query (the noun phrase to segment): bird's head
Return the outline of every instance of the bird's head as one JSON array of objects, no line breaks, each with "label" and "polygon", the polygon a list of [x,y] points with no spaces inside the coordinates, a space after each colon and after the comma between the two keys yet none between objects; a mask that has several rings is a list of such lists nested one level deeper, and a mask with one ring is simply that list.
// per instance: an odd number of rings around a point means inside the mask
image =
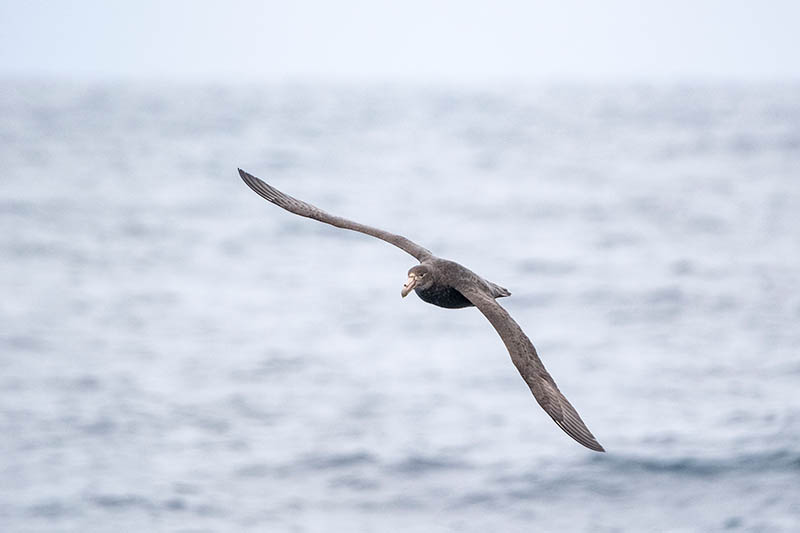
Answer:
[{"label": "bird's head", "polygon": [[413,289],[426,289],[434,283],[432,269],[425,265],[417,265],[408,270],[408,278],[401,291],[401,296],[404,297],[408,295]]}]

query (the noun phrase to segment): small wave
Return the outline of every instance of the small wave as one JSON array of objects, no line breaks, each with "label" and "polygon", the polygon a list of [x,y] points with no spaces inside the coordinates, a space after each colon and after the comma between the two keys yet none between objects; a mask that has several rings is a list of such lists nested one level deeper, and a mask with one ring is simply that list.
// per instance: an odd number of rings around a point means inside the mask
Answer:
[{"label": "small wave", "polygon": [[380,483],[375,479],[359,476],[349,475],[333,478],[329,483],[332,488],[343,488],[355,491],[370,491],[378,489],[380,487]]},{"label": "small wave", "polygon": [[352,453],[321,455],[315,455],[304,458],[300,461],[299,466],[314,470],[323,470],[343,468],[372,464],[377,462],[376,458],[371,454],[364,452],[356,452]]},{"label": "small wave", "polygon": [[40,518],[45,518],[51,520],[58,519],[66,516],[71,513],[69,506],[59,501],[48,501],[39,503],[31,505],[28,509],[28,514],[33,517]]},{"label": "small wave", "polygon": [[600,458],[594,457],[592,461],[598,463],[605,463],[618,471],[640,471],[702,477],[728,474],[729,473],[744,472],[748,473],[766,471],[800,470],[800,451],[778,450],[769,452],[745,454],[721,458],[680,457],[667,459],[655,458],[609,456]]},{"label": "small wave", "polygon": [[400,512],[417,511],[426,507],[426,502],[419,498],[405,494],[403,495],[397,495],[384,499],[377,499],[375,500],[367,499],[357,502],[357,507],[364,511],[386,513],[387,511]]},{"label": "small wave", "polygon": [[81,425],[81,428],[86,435],[95,435],[99,436],[111,434],[117,429],[117,423],[113,420],[107,417],[101,417],[86,424]]},{"label": "small wave", "polygon": [[130,494],[100,494],[89,497],[90,501],[96,505],[103,508],[135,508],[150,509],[154,507],[154,504],[146,498],[136,495]]},{"label": "small wave", "polygon": [[305,456],[289,462],[269,464],[261,462],[248,463],[238,467],[232,472],[235,476],[243,478],[262,478],[273,477],[288,478],[303,472],[312,471],[330,471],[349,470],[362,466],[377,464],[377,460],[373,455],[363,452],[356,452],[352,453],[332,454],[316,454]]},{"label": "small wave", "polygon": [[498,504],[498,497],[497,493],[490,491],[476,491],[472,492],[469,492],[458,498],[453,502],[452,507],[457,509],[462,508],[469,508],[482,507],[495,508]]},{"label": "small wave", "polygon": [[251,463],[237,468],[234,473],[237,477],[254,478],[260,478],[267,477],[274,474],[276,469],[266,464],[260,463]]},{"label": "small wave", "polygon": [[651,306],[680,306],[685,304],[686,298],[680,287],[676,286],[668,286],[649,291],[644,295],[645,301]]},{"label": "small wave", "polygon": [[117,494],[107,493],[105,494],[96,494],[88,497],[88,501],[98,507],[108,510],[117,510],[136,509],[151,512],[156,512],[162,509],[171,512],[177,512],[192,511],[199,515],[209,514],[213,514],[213,509],[203,505],[195,506],[191,506],[185,498],[177,496],[169,497],[165,499],[149,498],[140,495],[132,494]]},{"label": "small wave", "polygon": [[35,207],[33,203],[19,200],[2,200],[0,203],[0,215],[30,216],[35,212]]},{"label": "small wave", "polygon": [[464,469],[469,467],[466,463],[440,457],[411,456],[399,462],[394,464],[390,468],[391,472],[410,475],[418,475],[447,470]]},{"label": "small wave", "polygon": [[0,337],[0,346],[5,346],[11,353],[18,352],[43,352],[46,346],[45,343],[41,338],[30,335],[12,335]]},{"label": "small wave", "polygon": [[313,358],[302,355],[290,356],[278,354],[271,354],[270,356],[259,361],[252,367],[236,369],[231,373],[231,377],[236,381],[253,383],[282,377],[291,374],[300,372],[307,368],[310,362]]}]

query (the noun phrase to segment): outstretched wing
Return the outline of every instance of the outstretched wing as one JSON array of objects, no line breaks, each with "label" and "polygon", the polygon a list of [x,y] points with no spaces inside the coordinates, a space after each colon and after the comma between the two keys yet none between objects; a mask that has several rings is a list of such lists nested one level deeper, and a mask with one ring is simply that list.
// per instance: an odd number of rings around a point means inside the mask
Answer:
[{"label": "outstretched wing", "polygon": [[256,177],[238,168],[240,176],[251,189],[262,197],[276,205],[292,213],[317,220],[341,228],[356,231],[384,240],[402,249],[420,261],[432,255],[430,251],[418,245],[405,237],[362,224],[340,217],[332,215],[312,205],[294,198],[283,193]]},{"label": "outstretched wing", "polygon": [[497,303],[494,298],[473,287],[456,288],[483,313],[497,331],[507,348],[514,364],[529,387],[538,403],[556,423],[569,435],[579,443],[590,449],[601,452],[605,451],[588,429],[574,408],[560,391],[555,382],[543,365],[532,343],[519,326],[502,306]]}]

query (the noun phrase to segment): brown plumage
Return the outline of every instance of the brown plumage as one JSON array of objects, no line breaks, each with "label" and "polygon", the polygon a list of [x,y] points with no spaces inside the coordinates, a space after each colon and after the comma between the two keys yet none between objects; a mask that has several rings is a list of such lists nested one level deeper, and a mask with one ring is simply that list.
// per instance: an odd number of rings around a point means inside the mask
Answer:
[{"label": "brown plumage", "polygon": [[379,238],[400,248],[415,257],[421,263],[409,269],[408,280],[400,295],[405,296],[413,289],[421,299],[434,305],[447,308],[476,307],[489,321],[500,336],[508,351],[514,364],[539,404],[564,431],[579,443],[595,451],[605,451],[588,429],[574,408],[560,391],[555,382],[545,368],[529,338],[495,298],[511,296],[506,289],[484,279],[458,263],[436,257],[428,250],[401,236],[330,214],[310,204],[296,199],[281,192],[239,168],[239,175],[250,188],[265,199],[295,214],[317,220],[341,228],[356,231]]}]

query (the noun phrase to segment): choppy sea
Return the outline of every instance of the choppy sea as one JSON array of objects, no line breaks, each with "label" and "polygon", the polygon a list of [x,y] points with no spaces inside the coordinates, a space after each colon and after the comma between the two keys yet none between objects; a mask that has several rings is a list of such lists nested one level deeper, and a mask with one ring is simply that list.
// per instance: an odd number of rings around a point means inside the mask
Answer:
[{"label": "choppy sea", "polygon": [[[478,88],[377,85],[252,85],[96,84],[4,80],[0,86],[0,530],[6,532],[164,531],[371,532],[627,532],[800,531],[800,89],[799,85],[563,85]],[[608,453],[596,454],[571,441],[538,407],[491,326],[475,309],[444,310],[398,295],[413,258],[383,242],[291,215],[257,197],[238,179],[237,166],[327,211],[398,232],[512,290],[502,302],[535,342],[544,363]]]}]

